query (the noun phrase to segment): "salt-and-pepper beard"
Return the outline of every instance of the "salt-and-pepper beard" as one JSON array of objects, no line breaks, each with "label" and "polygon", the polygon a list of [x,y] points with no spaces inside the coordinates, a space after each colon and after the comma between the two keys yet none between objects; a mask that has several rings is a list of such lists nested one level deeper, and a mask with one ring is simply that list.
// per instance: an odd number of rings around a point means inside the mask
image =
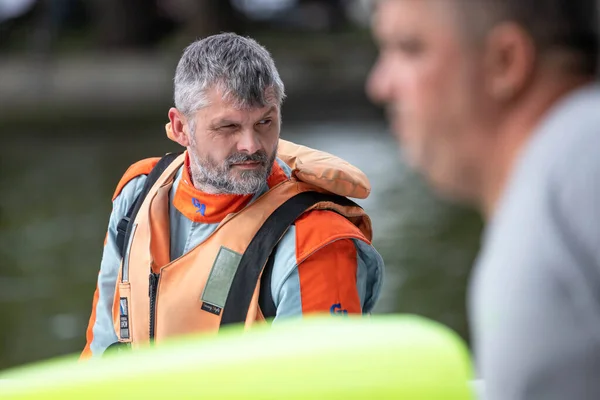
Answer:
[{"label": "salt-and-pepper beard", "polygon": [[[253,154],[241,153],[235,153],[231,155],[220,165],[218,165],[208,157],[201,157],[196,152],[195,138],[191,134],[191,146],[187,148],[190,156],[190,171],[193,181],[195,187],[208,193],[219,194],[226,194],[245,195],[257,193],[263,188],[269,175],[270,175],[277,152],[277,147],[269,157],[265,151],[260,150]],[[260,162],[262,166],[257,169],[241,170],[234,176],[232,169],[233,164],[251,161]]]}]

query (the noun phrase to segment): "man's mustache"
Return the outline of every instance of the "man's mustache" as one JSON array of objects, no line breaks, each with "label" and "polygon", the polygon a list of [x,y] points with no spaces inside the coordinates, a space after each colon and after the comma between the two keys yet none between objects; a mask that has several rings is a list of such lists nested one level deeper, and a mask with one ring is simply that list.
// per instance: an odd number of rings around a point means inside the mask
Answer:
[{"label": "man's mustache", "polygon": [[268,162],[268,156],[266,152],[262,150],[260,150],[252,154],[242,153],[237,153],[233,154],[226,159],[226,162],[228,166],[244,162],[259,162],[264,165]]}]

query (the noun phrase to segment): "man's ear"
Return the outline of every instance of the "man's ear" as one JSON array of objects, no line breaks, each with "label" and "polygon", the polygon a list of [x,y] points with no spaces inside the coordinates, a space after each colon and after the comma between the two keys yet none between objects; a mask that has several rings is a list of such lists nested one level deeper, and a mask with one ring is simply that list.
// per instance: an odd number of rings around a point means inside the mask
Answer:
[{"label": "man's ear", "polygon": [[487,87],[490,96],[500,102],[510,101],[527,87],[531,81],[531,77],[534,71],[536,60],[535,46],[531,37],[517,23],[502,23],[492,29],[489,33],[486,45],[485,63],[487,78]]},{"label": "man's ear", "polygon": [[189,125],[186,118],[180,111],[173,107],[169,109],[168,116],[171,124],[172,138],[183,147],[187,147],[190,145],[189,130]]}]

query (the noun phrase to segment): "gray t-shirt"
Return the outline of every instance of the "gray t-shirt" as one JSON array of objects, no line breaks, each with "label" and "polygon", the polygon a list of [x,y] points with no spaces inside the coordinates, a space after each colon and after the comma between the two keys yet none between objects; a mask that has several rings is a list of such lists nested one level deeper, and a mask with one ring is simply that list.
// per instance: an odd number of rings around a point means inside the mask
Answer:
[{"label": "gray t-shirt", "polygon": [[483,246],[472,278],[469,296],[469,308],[475,355],[479,372],[485,384],[485,400],[561,400],[600,399],[600,85],[591,85],[574,93],[561,101],[550,111],[520,155],[494,217],[486,229]]}]

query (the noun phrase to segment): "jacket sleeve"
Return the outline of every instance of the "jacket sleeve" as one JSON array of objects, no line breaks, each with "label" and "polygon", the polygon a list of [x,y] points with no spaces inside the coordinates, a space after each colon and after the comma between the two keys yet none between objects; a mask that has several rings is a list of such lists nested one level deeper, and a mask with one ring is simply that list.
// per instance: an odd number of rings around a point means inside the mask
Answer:
[{"label": "jacket sleeve", "polygon": [[357,274],[358,262],[357,251],[352,239],[341,239],[327,245],[312,255],[297,267],[301,301],[302,313],[329,313],[333,315],[356,314],[362,313],[362,306],[357,287]]},{"label": "jacket sleeve", "polygon": [[98,277],[96,290],[94,294],[91,313],[86,333],[86,344],[80,358],[85,359],[101,356],[108,346],[117,341],[117,336],[114,329],[112,313],[114,297],[121,259],[116,242],[117,234],[117,225],[143,187],[146,176],[140,175],[130,180],[116,192],[110,217]]}]

